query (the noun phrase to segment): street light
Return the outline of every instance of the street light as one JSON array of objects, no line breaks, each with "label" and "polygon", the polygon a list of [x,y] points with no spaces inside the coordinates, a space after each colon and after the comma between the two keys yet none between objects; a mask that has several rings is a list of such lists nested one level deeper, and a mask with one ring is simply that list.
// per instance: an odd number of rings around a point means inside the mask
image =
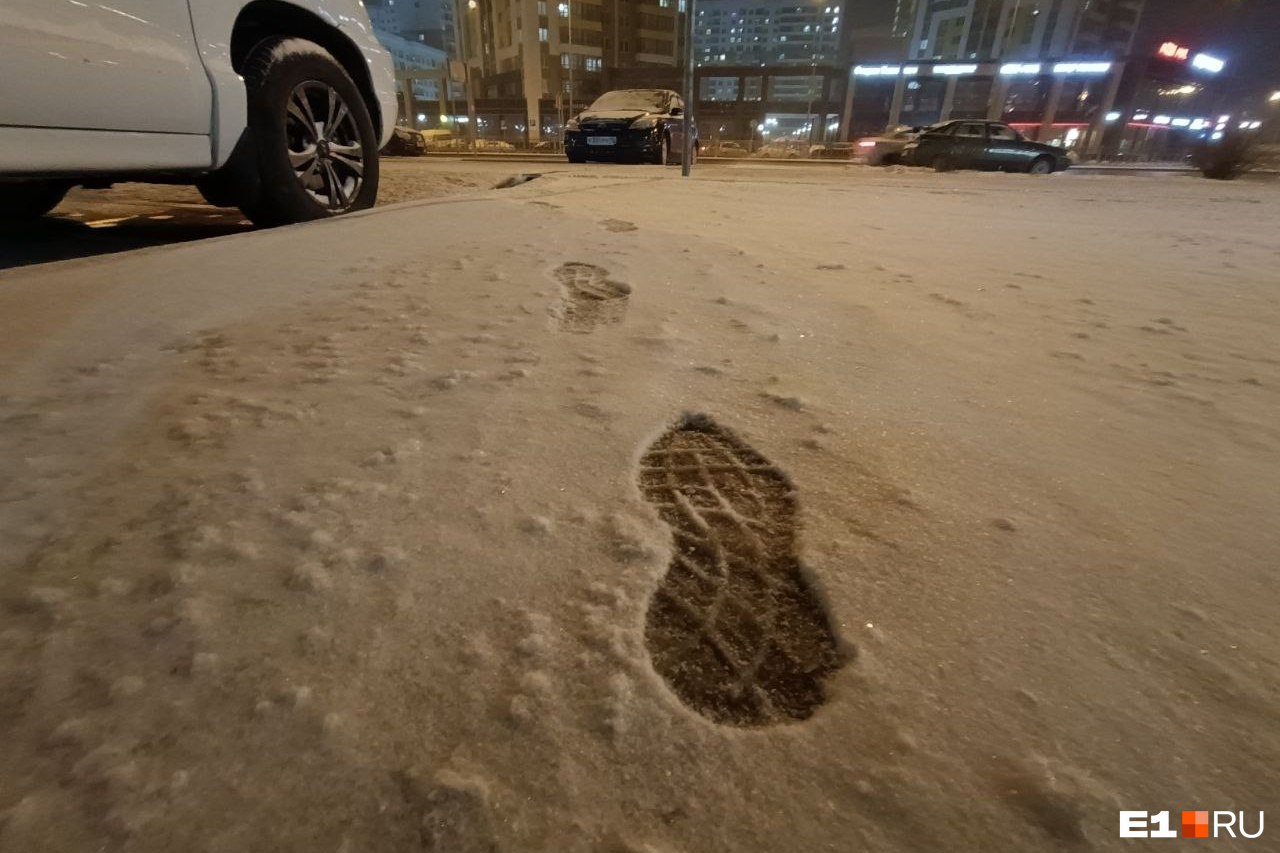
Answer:
[{"label": "street light", "polygon": [[695,54],[694,43],[695,21],[695,0],[688,0],[685,4],[685,64],[683,86],[684,91],[685,111],[682,117],[684,124],[681,172],[683,177],[691,176],[694,147],[693,133],[695,109]]},{"label": "street light", "polygon": [[558,9],[560,15],[566,17],[567,23],[568,45],[569,49],[568,56],[569,60],[568,73],[568,117],[571,118],[575,115],[574,110],[574,72],[573,33],[572,0],[567,0],[559,4]]},{"label": "street light", "polygon": [[[460,31],[458,35],[461,58],[463,65],[463,80],[466,93],[468,118],[467,125],[467,135],[471,149],[475,150],[476,130],[477,125],[474,89],[474,83],[471,70],[470,39],[470,24],[466,13],[459,16],[459,25]],[[479,8],[478,0],[468,0],[466,7],[469,12],[474,12]]]},{"label": "street light", "polygon": [[[806,84],[808,91],[808,102],[806,108],[805,119],[809,124],[810,131],[808,141],[811,145],[815,142],[812,131],[812,127],[814,123],[813,105],[816,94],[814,85],[817,74],[817,50],[821,43],[822,18],[818,17],[819,23],[814,29],[814,42],[811,46],[811,53],[810,74]],[[817,7],[822,6],[822,0],[810,0],[815,7],[815,14],[821,14]]]}]

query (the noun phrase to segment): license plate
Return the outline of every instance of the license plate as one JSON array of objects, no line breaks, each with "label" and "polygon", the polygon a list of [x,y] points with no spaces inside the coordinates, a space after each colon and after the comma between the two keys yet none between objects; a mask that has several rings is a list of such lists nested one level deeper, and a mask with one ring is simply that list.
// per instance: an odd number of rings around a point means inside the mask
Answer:
[{"label": "license plate", "polygon": [[587,140],[588,144],[592,146],[609,146],[616,145],[617,141],[617,136],[589,136]]}]

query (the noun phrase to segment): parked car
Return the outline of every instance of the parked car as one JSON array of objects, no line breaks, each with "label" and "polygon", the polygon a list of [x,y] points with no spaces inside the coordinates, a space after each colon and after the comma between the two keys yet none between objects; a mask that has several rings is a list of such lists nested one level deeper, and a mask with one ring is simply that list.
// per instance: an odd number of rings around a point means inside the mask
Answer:
[{"label": "parked car", "polygon": [[726,158],[738,158],[748,156],[748,152],[746,147],[739,143],[730,141],[731,142],[720,142],[714,148],[714,156]]},{"label": "parked car", "polygon": [[[685,106],[681,97],[674,91],[662,89],[629,89],[605,92],[590,107],[566,123],[564,137],[566,157],[572,163],[582,163],[591,160],[637,159],[660,164],[679,162],[682,156],[686,128],[692,121],[685,116]],[[698,151],[697,128],[695,124],[687,130],[692,134],[694,157]]]},{"label": "parked car", "polygon": [[70,188],[87,182],[100,187],[118,180],[193,183],[212,205],[241,207],[254,223],[270,225],[322,218],[373,206],[378,191],[378,151],[392,137],[397,107],[392,59],[376,38],[361,0],[292,0],[286,3],[243,0],[115,0],[107,4],[34,0],[5,0],[0,22],[0,79],[6,81],[0,117],[0,216],[10,220],[40,216],[55,207]]},{"label": "parked car", "polygon": [[809,156],[809,147],[807,143],[796,140],[778,140],[767,143],[757,150],[754,156],[766,159],[794,159]]},{"label": "parked car", "polygon": [[421,133],[408,128],[398,126],[393,129],[393,134],[391,138],[383,148],[382,153],[389,156],[423,156],[427,151],[427,144]]},{"label": "parked car", "polygon": [[855,158],[866,165],[879,166],[890,166],[902,163],[904,150],[909,143],[914,140],[923,129],[900,126],[875,137],[869,137],[858,140]]},{"label": "parked car", "polygon": [[855,154],[856,150],[855,146],[851,143],[832,143],[821,147],[821,149],[813,152],[811,156],[819,159],[852,160]]},{"label": "parked car", "polygon": [[460,152],[469,150],[469,141],[464,138],[455,137],[448,135],[435,135],[427,139],[428,150],[439,152],[445,151],[452,152]]},{"label": "parked car", "polygon": [[914,165],[931,166],[939,171],[958,169],[978,169],[1028,172],[1034,174],[1045,174],[1069,168],[1071,160],[1063,148],[1028,140],[1004,123],[972,120],[957,120],[943,123],[927,129],[904,147],[903,161]]}]

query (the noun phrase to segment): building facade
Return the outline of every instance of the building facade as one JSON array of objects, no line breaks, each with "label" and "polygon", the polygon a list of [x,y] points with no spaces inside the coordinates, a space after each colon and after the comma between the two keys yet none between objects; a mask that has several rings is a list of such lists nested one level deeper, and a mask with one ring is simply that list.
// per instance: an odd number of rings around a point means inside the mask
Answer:
[{"label": "building facade", "polygon": [[456,9],[455,0],[365,0],[365,5],[376,31],[397,36],[450,53],[455,47],[457,35],[455,24]]},{"label": "building facade", "polygon": [[386,32],[378,31],[379,41],[392,57],[397,76],[401,81],[402,108],[404,104],[403,80],[412,80],[413,99],[403,111],[407,124],[421,124],[426,120],[418,120],[412,106],[415,101],[439,101],[442,93],[447,92],[449,68],[447,54],[442,50],[419,41]]},{"label": "building facade", "polygon": [[615,80],[659,70],[658,78],[666,82],[678,81],[682,55],[681,25],[684,0],[474,0],[474,5],[464,0],[457,9],[460,53],[472,79],[481,121],[497,122],[502,130],[516,130],[534,143],[612,86]]},{"label": "building facade", "polygon": [[[881,32],[863,28],[855,42],[851,84],[842,114],[841,137],[865,135],[893,125],[924,125],[955,118],[982,118],[1007,121],[1030,137],[1096,151],[1114,107],[1138,31],[1145,0],[866,0],[882,7],[874,15]],[[877,53],[858,50],[863,43],[877,45]],[[895,55],[891,47],[897,38],[900,52]]]},{"label": "building facade", "polygon": [[392,56],[397,78],[400,107],[399,122],[412,127],[423,127],[436,122],[436,116],[451,113],[450,98],[461,97],[461,86],[450,81],[449,52],[456,34],[453,28],[455,0],[364,0],[378,39]]},{"label": "building facade", "polygon": [[907,59],[930,60],[991,59],[1025,59],[1076,56],[1118,57],[1130,52],[1145,0],[897,0],[895,26],[907,40]]},{"label": "building facade", "polygon": [[841,40],[842,1],[817,3],[799,0],[698,0],[694,33],[695,56],[698,66],[728,65],[738,66],[759,65],[763,66],[807,64],[832,65],[842,60]]},{"label": "building facade", "polygon": [[698,0],[693,28],[698,96],[704,113],[703,133],[706,138],[745,139],[754,135],[761,143],[781,138],[820,139],[843,94],[843,83],[850,56],[846,4],[852,0]]}]

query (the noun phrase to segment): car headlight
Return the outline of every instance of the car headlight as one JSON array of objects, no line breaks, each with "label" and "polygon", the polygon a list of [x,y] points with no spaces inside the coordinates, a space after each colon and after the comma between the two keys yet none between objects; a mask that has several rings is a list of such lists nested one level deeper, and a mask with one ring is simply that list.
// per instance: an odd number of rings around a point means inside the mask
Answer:
[{"label": "car headlight", "polygon": [[567,131],[576,131],[580,130],[580,124],[578,118],[572,118],[567,121],[564,128]]},{"label": "car headlight", "polygon": [[652,116],[646,116],[638,119],[633,122],[630,127],[635,130],[649,130],[657,127],[657,118]]}]

